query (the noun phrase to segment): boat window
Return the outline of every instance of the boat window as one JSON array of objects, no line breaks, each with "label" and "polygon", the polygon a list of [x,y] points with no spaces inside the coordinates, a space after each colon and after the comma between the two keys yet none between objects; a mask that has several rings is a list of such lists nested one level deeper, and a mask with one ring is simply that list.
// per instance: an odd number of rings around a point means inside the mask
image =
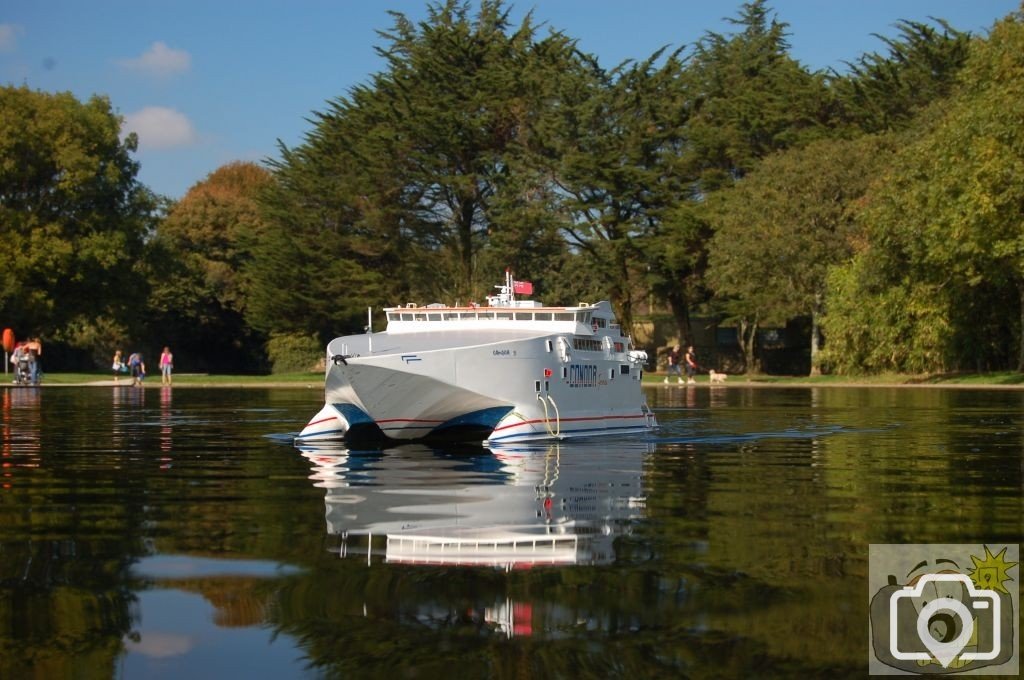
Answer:
[{"label": "boat window", "polygon": [[614,380],[615,376],[615,372],[614,368],[610,369],[609,370],[609,380]]},{"label": "boat window", "polygon": [[494,320],[495,316],[495,312],[484,312],[482,313],[478,313],[478,319]]},{"label": "boat window", "polygon": [[575,350],[594,351],[601,351],[601,341],[593,338],[574,336],[573,339],[573,346]]},{"label": "boat window", "polygon": [[570,312],[560,312],[554,314],[555,320],[560,321],[574,321],[574,314]]},{"label": "boat window", "polygon": [[623,375],[629,375],[630,373],[630,366],[628,365],[620,365],[620,374]]},{"label": "boat window", "polygon": [[539,393],[541,392],[541,383],[539,380],[535,381],[535,391]]},{"label": "boat window", "polygon": [[427,314],[425,313],[416,313],[413,318],[417,321],[426,321],[427,319]]},{"label": "boat window", "polygon": [[590,323],[591,313],[588,309],[588,311],[580,311],[576,312],[576,318],[577,322],[586,324]]},{"label": "boat window", "polygon": [[535,315],[535,319],[538,321],[552,321],[552,313],[548,312],[537,312]]},{"label": "boat window", "polygon": [[412,321],[414,317],[414,315],[408,313],[404,313],[400,315],[402,321]]},{"label": "boat window", "polygon": [[568,368],[566,367],[562,367],[562,378],[567,380],[568,376]]},{"label": "boat window", "polygon": [[521,321],[529,321],[533,319],[533,312],[515,312],[515,319]]},{"label": "boat window", "polygon": [[497,312],[495,317],[499,320],[512,320],[512,312]]},{"label": "boat window", "polygon": [[428,320],[433,321],[441,321],[443,316],[439,313],[430,313],[426,316],[428,316]]},{"label": "boat window", "polygon": [[553,344],[551,340],[547,340],[545,341],[546,345],[546,351],[550,353],[553,349]]},{"label": "boat window", "polygon": [[457,313],[451,312],[447,312],[443,314],[443,320],[448,321],[458,320],[460,315]]},{"label": "boat window", "polygon": [[614,350],[617,352],[621,352],[624,350],[624,346],[622,342],[615,342],[614,345]]},{"label": "boat window", "polygon": [[607,319],[600,317],[593,317],[593,323],[596,327],[601,328],[607,328]]}]

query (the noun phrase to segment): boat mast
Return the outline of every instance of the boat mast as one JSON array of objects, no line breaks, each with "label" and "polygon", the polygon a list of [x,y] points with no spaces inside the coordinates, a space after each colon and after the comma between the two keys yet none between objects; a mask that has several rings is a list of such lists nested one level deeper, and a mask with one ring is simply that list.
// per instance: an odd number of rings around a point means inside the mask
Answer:
[{"label": "boat mast", "polygon": [[502,293],[509,306],[514,306],[514,283],[510,268],[507,266],[505,273],[505,287]]},{"label": "boat mast", "polygon": [[497,295],[487,297],[487,305],[493,307],[515,307],[514,284],[510,268],[506,268],[504,285],[498,285],[494,286],[498,291]]}]

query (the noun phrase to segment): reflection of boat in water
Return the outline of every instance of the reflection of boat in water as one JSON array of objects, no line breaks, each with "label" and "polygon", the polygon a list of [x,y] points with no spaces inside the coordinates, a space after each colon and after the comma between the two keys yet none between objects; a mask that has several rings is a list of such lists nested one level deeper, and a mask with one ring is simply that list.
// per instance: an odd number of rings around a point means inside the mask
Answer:
[{"label": "reflection of boat in water", "polygon": [[[575,564],[579,558],[580,536],[574,533],[552,532],[542,525],[468,528],[456,527],[441,527],[436,530],[409,531],[387,535],[386,561],[421,564],[504,565]],[[574,528],[562,526],[562,530]]]},{"label": "reflection of boat in water", "polygon": [[390,563],[499,566],[509,568],[562,564],[605,563],[614,559],[614,538],[629,532],[631,523],[642,516],[646,505],[641,484],[642,467],[648,448],[646,444],[625,444],[618,448],[601,447],[602,455],[595,455],[596,445],[572,446],[552,443],[530,450],[483,451],[468,455],[454,455],[420,446],[408,446],[384,452],[354,452],[339,448],[302,447],[303,454],[313,463],[313,483],[325,490],[327,533],[340,538],[338,549],[340,556],[382,557]]},{"label": "reflection of boat in water", "polygon": [[545,307],[536,302],[515,299],[521,285],[506,272],[506,282],[484,307],[448,307],[440,304],[386,308],[388,326],[384,332],[340,337],[328,343],[324,406],[296,437],[300,442],[409,440],[515,442],[649,431],[657,424],[642,395],[641,376],[647,353],[636,349],[617,323],[608,301],[567,307]]}]

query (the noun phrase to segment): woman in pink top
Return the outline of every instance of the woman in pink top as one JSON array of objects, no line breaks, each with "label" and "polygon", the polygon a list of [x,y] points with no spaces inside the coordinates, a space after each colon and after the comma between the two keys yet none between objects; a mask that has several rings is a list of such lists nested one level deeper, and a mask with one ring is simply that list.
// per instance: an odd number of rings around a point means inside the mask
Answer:
[{"label": "woman in pink top", "polygon": [[170,385],[172,381],[171,375],[173,366],[173,356],[168,347],[164,347],[159,361],[159,365],[162,375],[162,383],[165,384]]}]

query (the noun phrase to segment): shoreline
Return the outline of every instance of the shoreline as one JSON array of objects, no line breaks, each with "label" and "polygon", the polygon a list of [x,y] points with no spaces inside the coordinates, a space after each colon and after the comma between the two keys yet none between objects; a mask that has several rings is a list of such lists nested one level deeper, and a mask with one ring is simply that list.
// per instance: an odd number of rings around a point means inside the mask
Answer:
[{"label": "shoreline", "polygon": [[[944,382],[927,382],[926,378],[909,381],[867,379],[862,381],[854,380],[831,380],[771,377],[762,380],[730,375],[725,382],[712,384],[706,378],[692,384],[664,383],[662,376],[656,374],[648,380],[643,380],[642,387],[648,389],[682,390],[694,388],[698,389],[779,388],[829,388],[852,389],[872,388],[990,390],[1024,390],[1024,383]],[[237,379],[227,376],[200,377],[193,374],[170,385],[163,385],[159,380],[143,381],[141,389],[170,388],[195,389],[258,388],[324,390],[322,378],[318,375],[316,380],[305,380],[299,379],[281,380],[270,377],[246,377]],[[14,384],[5,380],[2,384],[7,388],[113,387],[136,388],[129,378],[116,381],[112,379],[49,381],[45,380],[38,386]]]}]

